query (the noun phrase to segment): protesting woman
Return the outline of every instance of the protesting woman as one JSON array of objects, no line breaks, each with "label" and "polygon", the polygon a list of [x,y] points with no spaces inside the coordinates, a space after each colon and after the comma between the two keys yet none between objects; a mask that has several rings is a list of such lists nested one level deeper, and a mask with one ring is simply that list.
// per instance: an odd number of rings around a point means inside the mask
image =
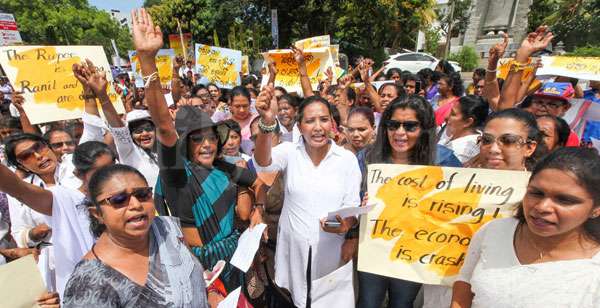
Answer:
[{"label": "protesting woman", "polygon": [[[58,293],[62,295],[67,281],[72,272],[75,265],[91,247],[94,241],[90,228],[90,223],[87,209],[84,204],[84,200],[87,193],[87,184],[92,174],[100,167],[113,164],[115,160],[115,156],[106,144],[94,141],[90,141],[79,145],[74,152],[73,159],[77,175],[84,184],[77,190],[59,185],[44,188],[21,180],[4,165],[0,165],[0,190],[18,200],[40,214],[51,216],[50,223],[54,250],[55,262],[56,286]],[[29,146],[18,153],[20,160],[27,160],[36,159],[42,168],[49,162],[44,162],[46,156],[41,154],[50,152],[46,144],[28,141]]]},{"label": "protesting woman", "polygon": [[460,97],[464,94],[464,87],[459,73],[453,73],[449,75],[442,74],[438,82],[439,90],[439,95],[433,98],[431,102],[435,112],[436,125],[441,126],[445,121],[449,115],[451,110],[458,101]]},{"label": "protesting woman", "polygon": [[223,144],[222,151],[222,157],[227,161],[231,163],[235,163],[240,160],[247,161],[252,158],[241,151],[241,143],[242,139],[241,134],[241,128],[238,123],[231,119],[225,120],[216,124],[223,130],[224,136],[226,131],[227,131]]},{"label": "protesting woman", "polygon": [[282,94],[277,100],[278,107],[278,111],[277,118],[279,122],[282,135],[282,141],[292,142],[296,140],[295,135],[300,135],[297,132],[296,117],[299,104],[298,100],[294,97],[288,94]]},{"label": "protesting woman", "polygon": [[[379,126],[375,143],[359,153],[358,157],[363,175],[363,179],[366,179],[367,164],[382,163],[416,165],[460,166],[458,159],[446,148],[436,144],[436,131],[433,111],[430,104],[423,98],[419,96],[411,96],[394,100],[382,115],[381,122]],[[391,278],[364,272],[359,272],[359,298],[357,307],[380,308],[387,292],[390,307],[411,307],[422,284],[404,280]],[[366,180],[363,180],[363,191],[366,191]]]},{"label": "protesting woman", "polygon": [[482,134],[479,138],[480,154],[464,165],[471,167],[494,169],[523,171],[532,168],[535,163],[536,157],[541,156],[541,135],[534,116],[530,113],[520,109],[513,108],[494,113],[490,116],[483,130]]},{"label": "protesting woman", "polygon": [[463,164],[476,156],[479,152],[478,139],[481,133],[480,130],[485,122],[489,112],[489,106],[483,97],[469,95],[460,98],[458,104],[454,105],[447,120],[447,124],[442,131],[439,144],[443,145],[454,151],[454,153]]},{"label": "protesting woman", "polygon": [[548,151],[552,151],[561,147],[567,146],[566,145],[571,131],[569,126],[565,120],[559,117],[547,115],[536,118],[541,134],[542,132],[543,137],[543,141]]},{"label": "protesting woman", "polygon": [[356,154],[374,141],[375,121],[373,113],[371,109],[367,107],[356,107],[351,110],[348,116],[347,123],[344,132],[346,135],[346,139],[348,142],[345,146],[346,149]]},{"label": "protesting woman", "polygon": [[474,236],[469,246],[465,262],[453,287],[452,308],[472,307],[600,307],[600,231],[598,218],[600,214],[600,158],[596,150],[579,148],[560,148],[546,157],[534,168],[524,197],[515,217],[494,220],[484,225]]},{"label": "protesting woman", "polygon": [[120,163],[128,165],[133,167],[140,171],[148,181],[151,186],[155,186],[158,175],[158,168],[155,140],[155,127],[148,112],[144,110],[133,110],[126,114],[126,125],[118,114],[108,96],[107,89],[108,83],[105,72],[98,70],[91,61],[88,60],[80,66],[76,65],[74,70],[75,76],[80,82],[93,91],[94,95],[98,98],[115,143]]},{"label": "protesting woman", "polygon": [[[247,170],[226,162],[219,158],[221,153],[224,138],[220,137],[217,128],[208,115],[196,107],[188,106],[179,107],[174,124],[171,120],[165,98],[162,92],[155,60],[155,55],[163,45],[162,34],[153,24],[151,18],[143,9],[132,14],[133,26],[133,39],[140,61],[141,71],[146,81],[146,96],[150,115],[157,128],[160,175],[155,198],[156,208],[161,215],[170,214],[179,218],[181,222],[185,242],[206,269],[212,269],[219,260],[229,261],[237,247],[239,233],[234,227],[234,219],[236,214],[243,220],[248,220],[252,211],[252,201],[248,196],[248,187],[252,187],[256,193],[261,182],[256,182],[256,175]],[[228,263],[220,277],[228,291],[233,291],[243,282],[241,272]],[[254,211],[256,219],[250,225],[260,222],[260,213]],[[262,200],[256,202],[263,204]]]},{"label": "protesting woman", "polygon": [[190,252],[186,245],[179,240],[182,236],[178,220],[170,217],[156,217],[152,195],[152,189],[138,170],[126,165],[113,165],[98,170],[91,179],[88,186],[89,195],[88,206],[91,216],[93,231],[99,238],[77,265],[67,284],[63,302],[64,307],[207,307],[207,301],[202,266]]},{"label": "protesting woman", "polygon": [[231,91],[231,95],[232,101],[230,106],[231,116],[230,118],[238,123],[241,128],[241,135],[242,139],[241,148],[246,153],[251,153],[254,144],[250,140],[250,123],[256,115],[251,112],[251,98],[249,90],[243,87],[239,86],[233,88]]},{"label": "protesting woman", "polygon": [[[257,100],[256,106],[261,116],[259,123],[260,132],[257,137],[254,158],[258,172],[271,172],[280,171],[284,174],[285,199],[279,223],[278,240],[275,258],[275,280],[277,285],[290,291],[294,304],[299,307],[311,307],[311,287],[313,281],[332,273],[342,265],[341,248],[345,238],[339,234],[346,233],[357,221],[356,217],[337,217],[339,225],[335,227],[325,224],[322,220],[329,212],[348,207],[360,206],[359,192],[361,176],[355,156],[350,152],[336,145],[328,136],[333,126],[333,121],[330,106],[324,99],[315,96],[306,98],[298,109],[298,127],[303,137],[296,143],[283,143],[271,149],[272,135],[277,126],[276,118],[277,111],[276,102],[272,101],[274,90],[272,85],[267,85]],[[350,299],[352,308],[354,303],[352,285],[350,283],[336,289],[337,294],[343,294],[345,300]],[[321,293],[334,290],[312,290]]]}]

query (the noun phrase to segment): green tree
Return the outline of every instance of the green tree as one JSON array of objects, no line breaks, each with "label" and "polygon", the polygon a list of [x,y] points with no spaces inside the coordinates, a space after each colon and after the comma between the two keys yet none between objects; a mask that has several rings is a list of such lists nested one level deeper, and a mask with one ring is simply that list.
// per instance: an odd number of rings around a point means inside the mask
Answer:
[{"label": "green tree", "polygon": [[441,36],[439,28],[429,28],[424,31],[425,37],[425,43],[424,48],[425,52],[427,52],[433,55],[438,56],[439,44],[439,42],[442,36]]},{"label": "green tree", "polygon": [[477,53],[474,48],[475,47],[469,46],[464,46],[456,53],[452,53],[447,59],[451,61],[455,61],[459,63],[463,71],[471,71],[476,68],[479,64],[479,57]]},{"label": "green tree", "polygon": [[3,11],[14,14],[22,38],[25,44],[34,45],[102,45],[109,56],[114,54],[111,45],[111,39],[115,39],[118,48],[122,56],[126,56],[127,50],[132,48],[130,36],[127,28],[121,26],[106,12],[90,6],[86,0],[56,0],[52,1],[32,0],[0,0],[0,6]]},{"label": "green tree", "polygon": [[[471,0],[450,0],[448,3],[448,8],[445,10],[438,8],[435,9],[437,15],[440,22],[440,27],[442,31],[444,36],[448,35],[447,34],[449,24],[452,23],[452,37],[456,37],[460,34],[464,34],[467,29],[469,22],[470,16]],[[453,2],[454,4],[454,12],[452,15],[452,20],[450,20],[450,9]]]},{"label": "green tree", "polygon": [[600,1],[596,0],[534,0],[530,8],[530,12],[528,16],[529,30],[532,31],[538,26],[544,24],[550,26],[555,36],[554,42],[562,41],[568,51],[576,48],[600,42],[600,33],[598,30],[600,27]]}]

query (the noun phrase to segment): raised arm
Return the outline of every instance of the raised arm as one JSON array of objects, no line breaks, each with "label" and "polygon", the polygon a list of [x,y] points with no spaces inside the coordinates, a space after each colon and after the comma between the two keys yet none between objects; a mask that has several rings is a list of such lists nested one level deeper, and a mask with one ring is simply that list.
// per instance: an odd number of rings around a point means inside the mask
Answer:
[{"label": "raised arm", "polygon": [[312,87],[308,74],[305,61],[305,56],[302,50],[294,46],[291,46],[293,53],[295,61],[297,62],[301,85],[304,97],[309,97],[314,95]]},{"label": "raised arm", "polygon": [[[541,67],[542,63],[541,64],[541,59],[538,59],[534,66],[533,72],[524,80],[522,81],[521,86],[518,92],[517,99],[517,103],[521,102],[527,95],[533,91],[534,92],[539,88],[537,87],[534,89],[530,90],[531,85],[535,79],[538,68]],[[541,86],[541,83],[538,85]]]},{"label": "raised arm", "polygon": [[522,43],[516,54],[515,63],[510,67],[509,74],[503,86],[498,105],[498,109],[501,110],[511,108],[519,101],[517,101],[518,93],[520,88],[523,71],[528,64],[530,56],[534,53],[545,49],[551,41],[553,37],[552,32],[549,32],[547,26],[539,26],[535,32],[530,33]]},{"label": "raised arm", "polygon": [[4,192],[18,200],[32,209],[38,212],[48,216],[52,215],[53,196],[51,192],[40,187],[26,182],[22,180],[5,166],[0,163],[0,191]]},{"label": "raised arm", "polygon": [[174,124],[171,118],[166,101],[161,86],[155,59],[157,52],[163,45],[162,33],[158,26],[154,26],[151,16],[146,11],[143,7],[142,9],[132,11],[131,15],[133,27],[132,35],[135,48],[139,57],[142,76],[144,76],[145,88],[145,95],[148,106],[148,110],[157,128],[157,138],[160,143],[168,147],[174,146],[177,141],[177,135]]},{"label": "raised arm", "polygon": [[[259,124],[266,126],[271,126],[276,124],[277,104],[274,99],[274,88],[272,84],[268,84],[261,92],[257,98],[255,106],[260,116]],[[269,166],[271,163],[271,149],[272,133],[265,133],[260,129],[255,143],[254,156],[257,166]]]},{"label": "raised arm", "polygon": [[274,62],[269,62],[268,65],[269,74],[269,78],[267,84],[269,84],[274,85],[276,78],[278,72],[276,66]]},{"label": "raised arm", "polygon": [[358,66],[358,70],[363,81],[365,87],[365,91],[366,91],[376,112],[382,113],[383,109],[381,105],[381,98],[377,92],[372,85],[370,77],[368,75],[369,68],[363,61]]},{"label": "raised arm", "polygon": [[171,86],[171,93],[173,100],[173,102],[178,102],[179,100],[182,96],[182,82],[179,73],[180,68],[184,65],[184,61],[183,57],[179,56],[176,56],[173,62],[173,66]]},{"label": "raised arm", "polygon": [[505,33],[503,42],[497,44],[489,50],[488,66],[486,70],[484,86],[482,96],[487,99],[491,109],[495,111],[497,110],[498,102],[500,98],[500,94],[499,85],[497,79],[497,68],[499,59],[504,55],[505,50],[508,45],[508,34]]},{"label": "raised arm", "polygon": [[19,113],[19,118],[22,128],[23,132],[27,133],[36,134],[40,134],[39,130],[36,126],[32,125],[23,107],[24,97],[19,93],[14,93],[13,96],[12,103],[15,107]]}]

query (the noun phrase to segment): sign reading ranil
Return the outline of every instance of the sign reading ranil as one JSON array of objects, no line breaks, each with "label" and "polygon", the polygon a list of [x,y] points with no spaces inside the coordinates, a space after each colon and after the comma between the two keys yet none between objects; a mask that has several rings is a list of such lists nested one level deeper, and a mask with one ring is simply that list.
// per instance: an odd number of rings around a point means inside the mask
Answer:
[{"label": "sign reading ranil", "polygon": [[466,252],[474,233],[484,224],[494,219],[512,215],[516,206],[524,196],[529,176],[528,172],[424,166],[418,166],[383,164],[368,165],[367,181],[369,196],[369,203],[377,203],[376,207],[367,214],[361,217],[358,270],[385,276],[429,284],[442,284],[449,285],[453,282],[465,260]]}]

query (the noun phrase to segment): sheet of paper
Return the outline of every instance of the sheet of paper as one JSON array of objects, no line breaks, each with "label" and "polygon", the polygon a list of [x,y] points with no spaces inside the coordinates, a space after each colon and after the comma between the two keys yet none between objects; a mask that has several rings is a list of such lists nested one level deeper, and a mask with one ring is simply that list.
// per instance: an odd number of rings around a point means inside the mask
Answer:
[{"label": "sheet of paper", "polygon": [[367,213],[374,208],[375,204],[370,204],[372,205],[367,205],[363,207],[353,207],[343,208],[339,210],[333,212],[329,212],[326,220],[331,221],[336,221],[336,215],[339,215],[342,219],[347,217],[354,216],[359,216]]},{"label": "sheet of paper", "polygon": [[355,307],[355,300],[352,280],[353,264],[352,260],[347,263],[326,276],[312,281],[311,297],[312,297],[311,307],[317,308],[348,307]]},{"label": "sheet of paper", "polygon": [[255,255],[259,247],[260,242],[263,232],[268,225],[260,223],[252,229],[253,230],[248,229],[241,235],[238,241],[238,246],[231,259],[230,263],[238,268],[244,272],[247,272],[252,263]]},{"label": "sheet of paper", "polygon": [[36,299],[45,292],[45,287],[40,273],[32,255],[29,255],[1,266],[0,267],[0,294],[1,302],[0,306],[5,307],[38,307],[36,303]]},{"label": "sheet of paper", "polygon": [[220,308],[236,308],[240,295],[241,291],[241,287],[238,287],[238,288],[231,292],[219,303],[217,307]]}]

